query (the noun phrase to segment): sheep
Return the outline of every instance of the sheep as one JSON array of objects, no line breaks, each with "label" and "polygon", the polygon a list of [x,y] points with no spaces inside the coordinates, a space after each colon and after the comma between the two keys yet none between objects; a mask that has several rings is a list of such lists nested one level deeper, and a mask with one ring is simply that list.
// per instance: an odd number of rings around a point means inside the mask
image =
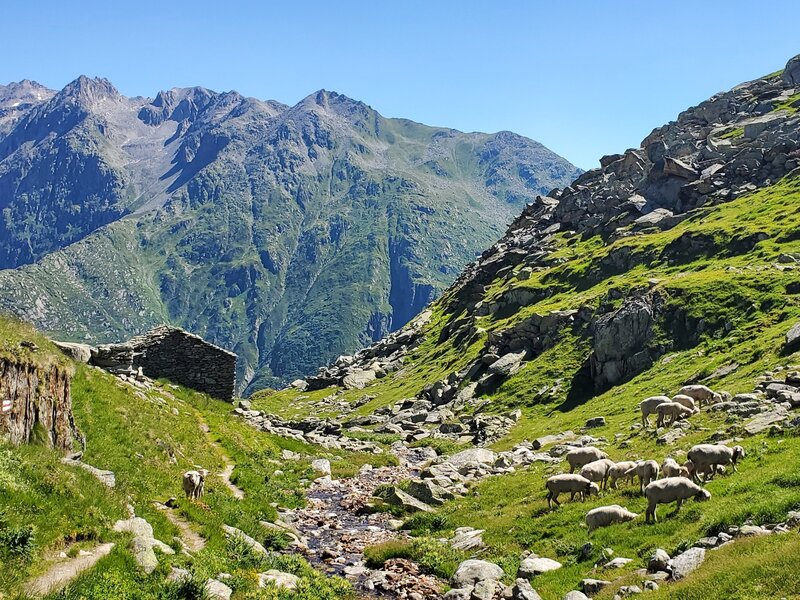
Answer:
[{"label": "sheep", "polygon": [[622,461],[617,463],[609,469],[608,476],[611,486],[615,489],[617,489],[617,481],[621,479],[632,482],[635,476],[635,472],[629,474],[627,473],[636,467],[636,462],[632,461]]},{"label": "sheep", "polygon": [[592,446],[587,446],[572,450],[566,454],[566,458],[570,466],[570,473],[574,472],[576,468],[580,468],[589,463],[602,459],[608,458],[608,455],[604,452]]},{"label": "sheep", "polygon": [[681,465],[671,457],[666,457],[661,466],[661,470],[664,478],[673,477],[677,477],[681,476],[686,478],[690,478],[691,474],[687,466]]},{"label": "sheep", "polygon": [[610,505],[596,508],[589,511],[585,517],[585,521],[588,527],[588,533],[590,534],[597,528],[609,526],[613,524],[631,521],[640,515],[629,511],[625,508],[618,505]]},{"label": "sheep", "polygon": [[672,401],[666,396],[653,396],[646,399],[639,403],[639,408],[642,414],[642,426],[646,428],[649,426],[648,416],[656,412],[657,406],[663,403]]},{"label": "sheep", "polygon": [[695,481],[700,481],[700,475],[703,474],[703,481],[705,482],[715,474],[718,466],[723,465],[731,464],[735,473],[737,470],[737,462],[746,455],[743,448],[737,445],[731,448],[721,444],[700,444],[693,447],[687,454],[688,458],[693,464],[692,474]]},{"label": "sheep", "polygon": [[704,385],[686,385],[679,390],[678,394],[692,397],[693,399],[701,404],[711,404],[712,402],[716,404],[722,401],[722,396]]},{"label": "sheep", "polygon": [[711,466],[712,465],[705,465],[701,470],[697,470],[694,464],[691,460],[686,460],[683,466],[689,474],[688,477],[698,482],[701,475],[705,476],[703,477],[717,475],[715,474],[723,475],[726,470],[725,466],[719,464]]},{"label": "sheep", "polygon": [[672,402],[678,403],[690,409],[694,412],[699,412],[699,408],[696,403],[694,399],[690,396],[678,394],[672,398]]},{"label": "sheep", "polygon": [[200,469],[197,471],[188,471],[183,474],[183,488],[187,498],[193,501],[197,500],[204,495],[204,485],[205,479],[208,475],[208,471],[204,469]]},{"label": "sheep", "polygon": [[606,458],[594,461],[583,466],[580,472],[581,476],[595,483],[600,483],[601,490],[606,488],[609,475],[609,470],[615,465],[614,461]]},{"label": "sheep", "polygon": [[695,413],[694,411],[679,403],[670,401],[659,405],[655,408],[658,415],[656,426],[661,427],[666,424],[666,417],[669,416],[670,418],[669,424],[673,423],[678,420],[683,419]]},{"label": "sheep", "polygon": [[640,481],[640,490],[643,492],[646,486],[651,482],[659,478],[659,464],[654,460],[642,460],[637,462],[633,468],[626,472],[626,476],[632,477],[634,475],[638,476]]},{"label": "sheep", "polygon": [[680,509],[684,500],[692,497],[699,501],[705,501],[711,498],[711,493],[684,477],[670,477],[652,482],[643,490],[648,502],[645,519],[645,523],[657,522],[656,508],[658,504],[665,504],[677,501],[676,514]]},{"label": "sheep", "polygon": [[545,485],[548,490],[547,498],[548,507],[552,507],[552,502],[559,506],[558,497],[560,493],[571,493],[571,499],[574,499],[575,494],[580,494],[582,502],[587,495],[598,494],[600,490],[596,484],[581,476],[576,474],[561,474],[549,477]]}]

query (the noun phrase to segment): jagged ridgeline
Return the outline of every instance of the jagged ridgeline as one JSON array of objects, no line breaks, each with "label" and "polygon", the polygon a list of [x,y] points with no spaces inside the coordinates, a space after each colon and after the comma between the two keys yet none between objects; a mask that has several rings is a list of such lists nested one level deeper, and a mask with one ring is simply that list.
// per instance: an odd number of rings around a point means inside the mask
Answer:
[{"label": "jagged ridgeline", "polygon": [[60,339],[97,342],[121,341],[163,322],[181,326],[239,354],[239,382],[253,388],[307,374],[342,353],[350,352],[400,327],[448,286],[462,267],[499,236],[506,224],[538,195],[572,180],[581,171],[536,142],[508,132],[491,135],[429,127],[406,120],[384,118],[365,104],[322,90],[293,107],[200,88],[174,89],[152,99],[123,97],[107,80],[81,77],[57,93],[28,80],[0,88],[0,269],[0,310],[14,313]]}]

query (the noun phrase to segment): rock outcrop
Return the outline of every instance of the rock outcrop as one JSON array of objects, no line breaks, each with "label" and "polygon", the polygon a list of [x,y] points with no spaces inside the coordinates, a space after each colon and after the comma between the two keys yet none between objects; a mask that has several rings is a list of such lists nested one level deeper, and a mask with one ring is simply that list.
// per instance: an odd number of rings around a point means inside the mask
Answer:
[{"label": "rock outcrop", "polygon": [[31,362],[16,362],[6,359],[0,358],[0,434],[13,444],[27,443],[36,438],[60,450],[68,451],[73,449],[74,438],[78,435],[73,418],[70,386],[71,382],[71,373],[64,367],[55,365],[41,366]]}]

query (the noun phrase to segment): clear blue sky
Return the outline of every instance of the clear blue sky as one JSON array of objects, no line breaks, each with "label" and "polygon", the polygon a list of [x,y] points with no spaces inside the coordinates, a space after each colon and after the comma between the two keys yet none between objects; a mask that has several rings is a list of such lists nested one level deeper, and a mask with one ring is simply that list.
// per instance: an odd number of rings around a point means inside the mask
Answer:
[{"label": "clear blue sky", "polygon": [[319,88],[337,91],[370,104],[382,114],[470,131],[512,130],[538,140],[584,168],[595,167],[600,156],[635,146],[655,127],[675,117],[679,111],[735,84],[782,68],[788,58],[800,52],[800,1],[679,0],[656,2],[636,0],[463,1],[437,0],[400,2],[343,0],[262,2],[214,1],[141,2],[33,0],[26,2],[3,2],[0,83],[30,78],[57,89],[81,74],[108,77],[124,94],[150,96],[169,87],[200,85],[219,91],[234,89],[246,95],[293,104]]}]

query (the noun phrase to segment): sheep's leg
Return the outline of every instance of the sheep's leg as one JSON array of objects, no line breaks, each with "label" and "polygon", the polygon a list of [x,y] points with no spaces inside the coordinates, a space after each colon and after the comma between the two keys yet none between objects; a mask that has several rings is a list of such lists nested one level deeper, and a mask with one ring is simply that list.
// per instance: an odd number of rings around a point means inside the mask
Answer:
[{"label": "sheep's leg", "polygon": [[680,510],[682,506],[683,500],[684,499],[678,499],[677,501],[675,513],[677,514]]},{"label": "sheep's leg", "polygon": [[732,462],[732,468],[734,472],[738,472],[736,464],[736,462]]}]

